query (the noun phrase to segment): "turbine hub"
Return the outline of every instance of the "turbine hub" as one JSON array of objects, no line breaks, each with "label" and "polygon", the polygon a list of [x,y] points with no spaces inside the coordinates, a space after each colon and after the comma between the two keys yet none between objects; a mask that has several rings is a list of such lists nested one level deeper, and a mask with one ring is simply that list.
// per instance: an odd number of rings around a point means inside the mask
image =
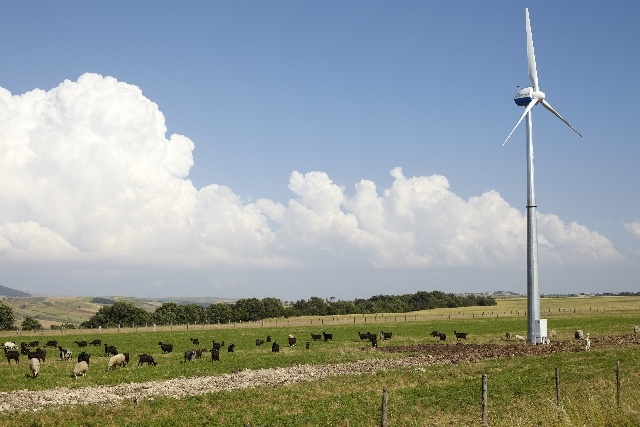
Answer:
[{"label": "turbine hub", "polygon": [[526,87],[520,89],[514,98],[514,102],[519,106],[523,106],[525,107],[530,104],[533,99],[537,99],[538,102],[542,101],[545,97],[544,92],[540,91],[534,91],[533,87]]}]

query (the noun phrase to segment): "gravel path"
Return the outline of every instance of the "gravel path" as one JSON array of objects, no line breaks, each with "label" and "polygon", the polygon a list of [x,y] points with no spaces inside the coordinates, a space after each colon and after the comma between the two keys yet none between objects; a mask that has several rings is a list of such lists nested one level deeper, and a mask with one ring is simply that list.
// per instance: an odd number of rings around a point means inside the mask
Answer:
[{"label": "gravel path", "polygon": [[170,380],[120,384],[116,386],[102,386],[71,389],[67,388],[57,388],[41,391],[30,391],[24,390],[0,393],[0,411],[36,411],[46,406],[85,404],[109,405],[125,400],[137,402],[159,396],[169,396],[177,398],[189,395],[194,395],[262,386],[277,386],[293,383],[316,380],[334,376],[374,372],[399,367],[412,367],[438,363],[435,358],[427,355],[387,359],[378,359],[330,365],[297,365],[290,367],[252,370],[244,369],[234,373],[205,377],[183,377]]}]

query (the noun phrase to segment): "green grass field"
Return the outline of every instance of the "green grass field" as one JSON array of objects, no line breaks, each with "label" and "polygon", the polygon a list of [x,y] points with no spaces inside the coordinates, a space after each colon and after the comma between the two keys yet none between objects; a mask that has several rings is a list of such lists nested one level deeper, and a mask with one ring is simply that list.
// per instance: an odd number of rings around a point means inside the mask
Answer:
[{"label": "green grass field", "polygon": [[[558,353],[548,356],[503,358],[470,364],[427,366],[423,369],[399,368],[367,375],[350,375],[281,386],[217,392],[180,399],[160,397],[135,403],[127,401],[112,406],[84,405],[45,408],[37,412],[0,412],[0,425],[58,426],[112,425],[155,426],[209,425],[216,426],[379,426],[382,389],[387,388],[389,401],[388,426],[454,426],[481,425],[481,376],[488,375],[489,403],[489,426],[640,426],[640,349],[633,345],[622,345],[583,352]],[[61,387],[75,388],[196,376],[218,375],[244,368],[254,369],[293,366],[297,364],[330,364],[374,358],[402,357],[406,354],[362,350],[368,343],[359,341],[357,332],[393,331],[393,339],[380,345],[410,345],[436,342],[427,335],[434,328],[452,336],[453,329],[469,332],[469,343],[491,343],[507,345],[505,331],[526,335],[526,299],[499,300],[498,306],[435,310],[404,315],[352,316],[271,320],[239,325],[209,325],[205,327],[140,329],[66,331],[64,335],[54,331],[2,336],[2,340],[23,341],[55,339],[78,354],[74,340],[98,338],[132,355],[130,366],[107,373],[103,346],[90,348],[92,355],[89,373],[86,378],[72,379],[69,374],[75,363],[60,361],[56,350],[48,348],[48,356],[37,379],[27,377],[29,363],[23,355],[19,365],[0,363],[0,391],[27,390],[37,391]],[[640,298],[542,298],[541,311],[559,340],[572,340],[576,328],[595,336],[631,334],[633,325],[640,324]],[[190,337],[198,337],[203,347],[211,348],[211,339],[237,344],[235,353],[221,352],[221,362],[212,363],[209,354],[192,363],[183,363],[182,352],[191,349]],[[281,345],[281,353],[273,354],[268,346],[255,346],[255,340],[270,335]],[[334,341],[312,342],[310,350],[305,350],[304,343],[323,330],[334,333]],[[136,355],[144,352],[152,354],[158,363],[156,367],[138,367]],[[616,364],[621,366],[621,406],[616,404]],[[562,406],[556,405],[555,368],[560,372]],[[158,341],[174,343],[174,354],[161,354]],[[299,345],[290,349],[286,343],[289,332],[297,336]]]}]

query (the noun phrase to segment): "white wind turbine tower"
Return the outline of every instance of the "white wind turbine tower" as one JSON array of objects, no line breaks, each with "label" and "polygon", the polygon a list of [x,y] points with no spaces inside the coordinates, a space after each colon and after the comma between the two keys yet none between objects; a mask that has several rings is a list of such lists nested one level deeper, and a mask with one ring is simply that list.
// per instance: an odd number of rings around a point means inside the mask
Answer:
[{"label": "white wind turbine tower", "polygon": [[545,99],[545,94],[539,89],[531,28],[528,9],[525,9],[526,21],[528,73],[533,86],[520,89],[514,99],[515,103],[519,106],[526,106],[524,112],[503,144],[504,145],[518,126],[526,116],[527,195],[527,312],[528,330],[527,341],[531,344],[543,342],[547,335],[546,319],[540,319],[540,301],[538,283],[537,240],[536,203],[534,185],[534,176],[532,124],[532,108],[539,103],[561,120],[581,137],[580,133],[559,114],[551,106]]}]

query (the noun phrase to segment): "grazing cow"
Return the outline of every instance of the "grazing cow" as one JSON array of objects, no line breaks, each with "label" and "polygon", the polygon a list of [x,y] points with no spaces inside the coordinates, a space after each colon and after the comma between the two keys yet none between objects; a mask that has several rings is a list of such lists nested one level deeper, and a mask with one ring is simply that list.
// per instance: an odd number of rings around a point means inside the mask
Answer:
[{"label": "grazing cow", "polygon": [[458,332],[454,331],[454,335],[455,335],[458,342],[461,339],[465,339],[466,341],[468,333],[462,332]]},{"label": "grazing cow", "polygon": [[38,358],[31,358],[30,360],[29,367],[33,375],[33,378],[37,378],[39,374],[40,366],[40,362]]},{"label": "grazing cow", "polygon": [[294,336],[290,334],[288,337],[288,342],[290,347],[292,347],[296,345],[297,340]]},{"label": "grazing cow", "polygon": [[364,340],[370,340],[371,333],[370,332],[364,333],[358,332],[359,337],[361,341]]},{"label": "grazing cow", "polygon": [[15,360],[16,363],[19,363],[19,360],[20,352],[16,350],[6,350],[5,348],[5,355],[9,364],[11,360]]},{"label": "grazing cow", "polygon": [[161,342],[159,342],[158,345],[160,346],[163,353],[171,353],[173,349],[173,345],[172,344],[168,344]]},{"label": "grazing cow", "polygon": [[104,344],[105,350],[105,355],[117,355],[118,353],[117,346],[113,346],[106,344]]},{"label": "grazing cow", "polygon": [[320,341],[322,337],[322,335],[320,334],[315,334],[311,333],[311,336],[314,341]]},{"label": "grazing cow", "polygon": [[125,355],[123,354],[116,354],[110,358],[106,369],[108,371],[115,370],[115,368],[119,366],[124,367],[126,367],[126,362]]},{"label": "grazing cow", "polygon": [[195,358],[196,354],[196,350],[194,349],[190,350],[192,351],[188,351],[184,353],[184,361],[186,362],[188,361],[193,362],[193,361]]},{"label": "grazing cow", "polygon": [[329,334],[323,331],[323,336],[325,341],[332,340],[333,338],[333,334]]},{"label": "grazing cow", "polygon": [[380,338],[383,340],[387,340],[392,338],[392,332],[388,332],[380,331]]},{"label": "grazing cow", "polygon": [[60,359],[64,361],[69,360],[71,360],[72,356],[72,351],[68,349],[64,349],[62,346],[58,346],[60,357]]},{"label": "grazing cow", "polygon": [[220,361],[220,355],[219,348],[212,348],[211,352],[212,356],[212,362],[215,361]]},{"label": "grazing cow", "polygon": [[280,349],[279,345],[275,342],[273,342],[271,351],[275,353],[279,352],[280,350]]},{"label": "grazing cow", "polygon": [[78,356],[77,360],[79,364],[79,362],[83,362],[83,361],[89,364],[90,360],[91,354],[89,354],[84,351],[82,351]]},{"label": "grazing cow", "polygon": [[231,353],[232,352],[234,352],[235,348],[235,344],[232,343],[232,344],[228,346],[228,350],[227,351]]},{"label": "grazing cow", "polygon": [[96,346],[100,346],[102,344],[101,339],[95,339],[88,343],[91,345]]},{"label": "grazing cow", "polygon": [[78,346],[79,347],[86,347],[88,343],[87,342],[86,340],[81,340],[83,341],[74,341]]},{"label": "grazing cow", "polygon": [[152,356],[147,354],[140,354],[142,355],[138,355],[139,359],[138,366],[142,366],[142,364],[147,363],[148,366],[157,366],[157,364],[154,360]]},{"label": "grazing cow", "polygon": [[45,350],[38,347],[34,352],[28,351],[27,356],[30,360],[31,359],[35,358],[44,363],[45,361],[46,356],[46,352]]},{"label": "grazing cow", "polygon": [[71,374],[74,379],[78,377],[79,376],[86,376],[86,374],[88,370],[88,363],[83,361],[77,363],[73,370]]}]

